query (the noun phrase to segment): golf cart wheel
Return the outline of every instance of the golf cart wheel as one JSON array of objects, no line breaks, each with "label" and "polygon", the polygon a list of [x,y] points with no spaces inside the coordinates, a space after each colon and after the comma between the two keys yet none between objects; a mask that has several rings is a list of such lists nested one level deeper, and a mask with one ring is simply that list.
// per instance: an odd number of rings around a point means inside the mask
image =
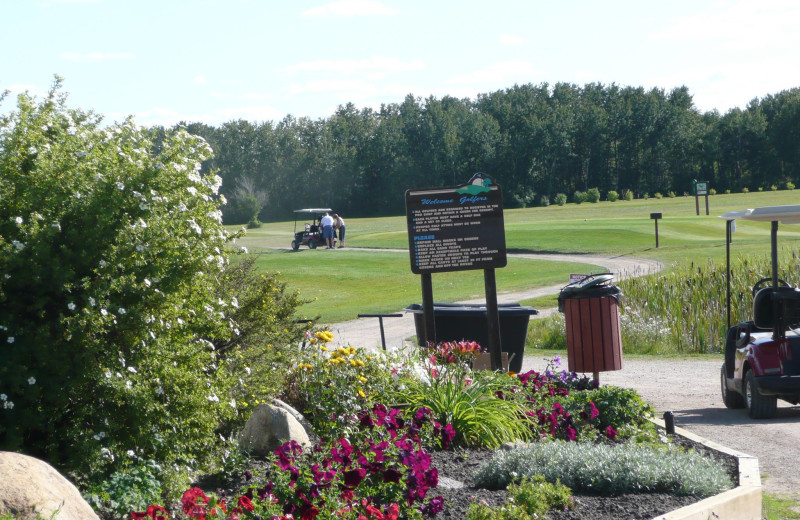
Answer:
[{"label": "golf cart wheel", "polygon": [[291,243],[291,249],[295,251],[299,249],[299,244],[297,240],[293,240]]},{"label": "golf cart wheel", "polygon": [[309,240],[308,245],[309,249],[316,249],[317,245],[317,243],[314,239],[310,239],[312,240]]},{"label": "golf cart wheel", "polygon": [[745,401],[743,396],[737,392],[729,389],[727,385],[726,365],[723,362],[721,369],[721,390],[723,402],[728,409],[740,409],[745,407]]},{"label": "golf cart wheel", "polygon": [[751,369],[746,373],[745,380],[745,399],[749,417],[756,419],[769,419],[775,417],[777,410],[777,396],[764,395],[759,392],[755,383],[755,377]]}]

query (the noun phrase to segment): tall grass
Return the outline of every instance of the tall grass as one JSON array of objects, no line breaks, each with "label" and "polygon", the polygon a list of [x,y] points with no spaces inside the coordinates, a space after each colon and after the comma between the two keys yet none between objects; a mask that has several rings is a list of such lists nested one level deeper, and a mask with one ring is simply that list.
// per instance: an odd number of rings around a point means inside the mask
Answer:
[{"label": "tall grass", "polygon": [[[623,292],[621,319],[623,335],[623,348],[629,353],[713,353],[722,351],[727,330],[726,267],[708,259],[704,264],[694,263],[674,266],[669,272],[624,280],[619,285]],[[767,253],[759,256],[731,258],[731,324],[752,319],[752,288],[757,280],[771,276],[771,261]],[[779,276],[795,287],[800,281],[800,266],[796,252],[783,249],[779,255]]]},{"label": "tall grass", "polygon": [[[661,273],[626,279],[618,284],[622,291],[620,318],[623,351],[630,354],[694,354],[717,353],[722,352],[727,329],[726,266],[709,259],[704,262],[674,265]],[[752,287],[759,279],[771,277],[771,258],[765,253],[757,256],[739,256],[731,259],[731,325],[752,319]],[[526,342],[529,348],[566,350],[565,322],[563,314],[557,313],[531,322]],[[779,277],[793,286],[800,286],[800,258],[795,250],[784,249],[779,252]]]}]

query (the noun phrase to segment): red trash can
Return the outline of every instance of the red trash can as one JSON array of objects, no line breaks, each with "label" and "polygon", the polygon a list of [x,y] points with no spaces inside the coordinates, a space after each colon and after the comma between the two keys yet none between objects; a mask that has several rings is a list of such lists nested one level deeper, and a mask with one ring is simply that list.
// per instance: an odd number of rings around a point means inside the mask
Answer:
[{"label": "red trash can", "polygon": [[620,289],[608,283],[613,276],[609,274],[589,276],[580,281],[568,285],[561,290],[558,300],[560,310],[565,316],[567,348],[568,352],[568,367],[570,371],[594,374],[596,379],[598,372],[620,370],[623,364],[622,355],[619,310]]}]

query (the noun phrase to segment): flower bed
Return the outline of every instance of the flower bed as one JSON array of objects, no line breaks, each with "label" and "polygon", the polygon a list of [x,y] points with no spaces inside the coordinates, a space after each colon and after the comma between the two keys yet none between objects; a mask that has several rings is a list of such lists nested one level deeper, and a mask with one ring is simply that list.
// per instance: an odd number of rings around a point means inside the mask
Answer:
[{"label": "flower bed", "polygon": [[[598,388],[590,381],[558,369],[558,358],[542,373],[532,371],[522,374],[471,371],[470,365],[481,349],[473,343],[456,342],[437,345],[422,354],[413,352],[403,357],[382,357],[352,348],[327,349],[330,334],[318,333],[314,346],[299,359],[282,396],[307,415],[322,440],[313,450],[304,451],[294,442],[287,443],[266,460],[252,465],[238,489],[225,480],[219,492],[210,494],[209,481],[184,493],[181,510],[190,518],[255,518],[288,519],[326,517],[365,519],[420,518],[495,518],[489,509],[483,511],[490,516],[476,516],[470,509],[473,501],[478,509],[482,499],[490,506],[500,507],[509,495],[508,490],[490,491],[478,488],[471,482],[478,465],[504,444],[519,441],[617,445],[635,439],[656,446],[658,437],[648,418],[652,411],[633,391],[611,387]],[[657,484],[628,499],[629,470],[621,470],[625,474],[612,499],[583,491],[572,500],[554,499],[553,503],[566,504],[567,511],[557,513],[560,518],[578,518],[587,513],[597,519],[600,511],[610,511],[608,518],[650,518],[656,514],[697,500],[693,496],[677,497],[661,491]],[[544,492],[524,479],[521,485],[532,493],[545,492],[527,500],[541,501],[555,483],[543,483]],[[133,518],[156,518],[163,510],[153,509],[133,514]],[[519,498],[511,508],[527,506]],[[594,463],[598,470],[606,464]]]}]

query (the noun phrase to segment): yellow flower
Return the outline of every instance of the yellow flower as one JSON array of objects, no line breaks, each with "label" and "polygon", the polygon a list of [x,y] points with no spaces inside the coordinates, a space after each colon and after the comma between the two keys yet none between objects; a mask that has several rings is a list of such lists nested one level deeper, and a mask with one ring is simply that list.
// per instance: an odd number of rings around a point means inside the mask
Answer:
[{"label": "yellow flower", "polygon": [[353,368],[354,367],[358,366],[356,360],[352,360],[351,358],[350,363],[350,364]]},{"label": "yellow flower", "polygon": [[359,396],[363,398],[366,398],[366,395],[363,390],[359,388],[358,393]]},{"label": "yellow flower", "polygon": [[364,362],[360,360],[356,360],[356,365],[360,367],[364,367],[365,366]]},{"label": "yellow flower", "polygon": [[316,338],[312,338],[309,340],[311,344],[315,344],[317,343],[317,339]]},{"label": "yellow flower", "polygon": [[359,378],[358,378],[360,382],[365,383],[367,382],[367,378],[363,377],[364,376],[359,376]]},{"label": "yellow flower", "polygon": [[320,348],[321,350],[326,352],[328,351],[327,347],[326,347],[323,345],[321,345]]}]

